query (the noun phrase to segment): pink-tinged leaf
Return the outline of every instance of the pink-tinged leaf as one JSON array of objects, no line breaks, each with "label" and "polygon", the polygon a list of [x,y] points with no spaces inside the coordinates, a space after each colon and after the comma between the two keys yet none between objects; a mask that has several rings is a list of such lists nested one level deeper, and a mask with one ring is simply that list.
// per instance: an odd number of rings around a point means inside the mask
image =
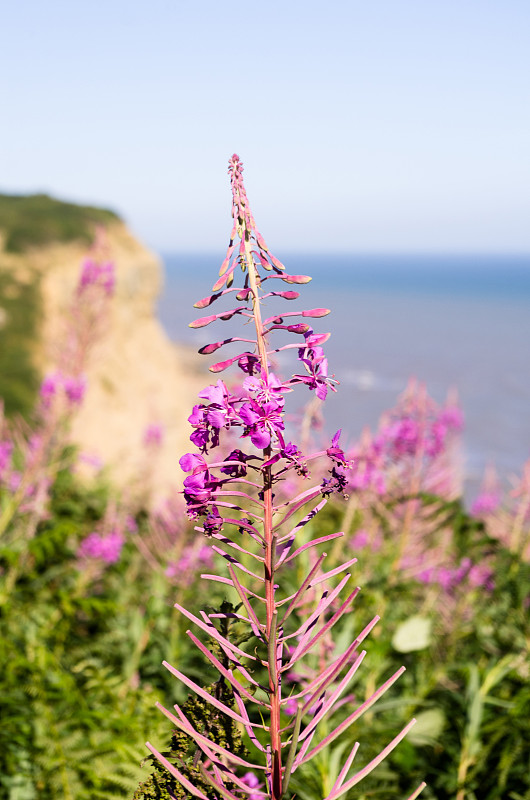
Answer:
[{"label": "pink-tinged leaf", "polygon": [[283,669],[291,668],[294,663],[314,647],[314,646],[333,626],[344,613],[351,604],[361,589],[358,586],[348,597],[331,618],[317,633],[313,638],[308,641],[306,641],[303,647],[298,646],[288,665],[286,665]]},{"label": "pink-tinged leaf", "polygon": [[330,313],[330,309],[322,308],[317,308],[308,310],[302,312],[302,317],[320,318],[326,316]]},{"label": "pink-tinged leaf", "polygon": [[419,786],[417,788],[407,799],[408,800],[414,800],[420,795],[424,788],[426,788],[427,784],[425,782],[421,782]]},{"label": "pink-tinged leaf", "polygon": [[263,725],[259,726],[253,725],[250,721],[245,705],[241,697],[235,691],[234,696],[236,704],[241,715],[245,720],[244,725],[247,733],[250,739],[256,748],[262,752],[266,752],[265,748],[258,740],[254,731],[254,727],[260,727],[264,730],[269,730]]},{"label": "pink-tinged leaf", "polygon": [[295,513],[308,502],[320,495],[320,486],[313,487],[301,493],[294,498],[274,508],[275,511],[280,511],[283,507],[288,509],[280,522],[279,522],[273,527],[273,531],[275,531],[280,527]]},{"label": "pink-tinged leaf", "polygon": [[[263,541],[263,538],[256,528],[249,523],[239,520],[232,518],[225,517],[225,524],[231,524],[244,530],[251,535],[257,536],[260,541]],[[231,462],[234,463],[240,463],[238,462]],[[229,462],[223,462],[228,464]]]},{"label": "pink-tinged leaf", "polygon": [[249,575],[256,580],[264,584],[264,578],[257,575],[249,570],[245,567],[233,556],[225,552],[220,548],[215,545],[211,545],[213,550],[239,569]]},{"label": "pink-tinged leaf", "polygon": [[325,552],[319,558],[306,577],[297,592],[290,599],[290,596],[276,605],[279,606],[291,600],[290,604],[285,612],[280,625],[283,626],[286,620],[296,606],[300,598],[307,589],[313,576],[319,569],[326,556]]},{"label": "pink-tinged leaf", "polygon": [[[240,666],[240,662],[239,660],[233,651],[228,649],[221,641],[220,646],[223,651],[228,659],[232,661],[235,665]],[[210,616],[206,614],[203,610],[200,610],[200,614],[204,622],[208,627],[208,628],[213,627],[212,622]]]},{"label": "pink-tinged leaf", "polygon": [[292,536],[296,536],[301,529],[316,516],[328,502],[328,498],[323,498],[315,507],[304,516],[290,532],[290,533],[278,539],[278,544],[282,544],[291,539]]},{"label": "pink-tinged leaf", "polygon": [[348,574],[342,579],[332,592],[328,594],[327,590],[323,593],[315,611],[305,620],[297,631],[285,637],[286,640],[294,636],[300,637],[299,642],[295,651],[291,656],[291,663],[297,660],[297,652],[302,649],[311,634],[309,632],[314,626],[318,620],[340,593],[352,575]]},{"label": "pink-tinged leaf", "polygon": [[260,639],[264,638],[265,631],[249,601],[245,590],[240,583],[232,566],[228,567],[234,587],[237,591],[244,606],[252,621],[253,629],[254,634]]},{"label": "pink-tinged leaf", "polygon": [[320,673],[297,694],[291,695],[290,699],[298,699],[311,694],[309,706],[313,704],[315,698],[332,683],[343,668],[350,660],[358,646],[358,642],[353,642],[344,653],[337,657],[324,671]]},{"label": "pink-tinged leaf", "polygon": [[332,792],[341,787],[357,753],[359,746],[359,742],[356,742],[353,747],[351,751],[332,788]]},{"label": "pink-tinged leaf", "polygon": [[[214,582],[219,582],[231,586],[235,589],[233,582],[229,579],[222,576],[215,575],[209,574],[201,574],[200,577],[206,580],[210,580]],[[266,603],[265,598],[261,597],[244,586],[243,588],[247,595],[249,595],[257,599],[263,603]]]},{"label": "pink-tinged leaf", "polygon": [[[338,686],[325,701],[321,708],[306,727],[300,736],[300,741],[304,740],[328,712],[332,711],[338,699],[355,674],[366,655],[366,651],[364,651],[358,657]],[[309,699],[304,706],[304,711],[310,707]]]},{"label": "pink-tinged leaf", "polygon": [[[245,498],[248,501],[261,508],[264,508],[264,504],[252,497],[248,493],[237,491],[215,491],[215,497],[226,497],[237,496]],[[221,503],[217,503],[217,505],[221,506]],[[249,515],[250,515],[250,512],[245,512]],[[238,508],[237,505],[233,507]]]},{"label": "pink-tinged leaf", "polygon": [[195,730],[178,705],[174,705],[180,718],[178,718],[158,702],[154,705],[179,729],[191,737],[204,751],[215,752],[223,756],[228,762],[250,769],[266,769],[262,766],[253,764],[232,753],[228,750],[220,745],[210,740]]},{"label": "pink-tinged leaf", "polygon": [[234,548],[236,550],[250,556],[256,560],[262,563],[265,561],[264,557],[258,555],[247,550],[243,548],[232,540],[221,533],[214,533],[211,537],[218,540],[222,543]]},{"label": "pink-tinged leaf", "polygon": [[196,646],[203,654],[216,668],[220,674],[224,676],[227,681],[245,697],[256,704],[270,709],[270,704],[267,704],[254,697],[233,675],[231,671],[225,668],[221,663],[195,635],[191,631],[187,630],[186,633]]},{"label": "pink-tinged leaf", "polygon": [[[255,787],[251,787],[236,775],[229,771],[228,776],[229,780],[235,784],[241,791],[248,795],[252,795],[253,800],[254,800],[254,794],[257,798],[261,797],[268,798],[267,794],[261,790]],[[224,774],[227,770],[226,766],[221,761],[217,760],[212,766],[216,777],[220,783],[222,783],[225,787],[224,779],[223,781]]]},{"label": "pink-tinged leaf", "polygon": [[345,782],[340,788],[333,790],[324,800],[336,800],[351,789],[368,775],[374,768],[378,766],[401,741],[417,721],[413,719],[402,730],[379,754],[354,776]]},{"label": "pink-tinged leaf", "polygon": [[[163,665],[182,683],[203,699],[208,703],[224,713],[236,721],[243,724],[247,724],[243,718],[229,707],[204,690],[185,675],[167,662],[163,661]],[[255,723],[247,723],[253,725]],[[262,727],[258,725],[254,727]]]},{"label": "pink-tinged leaf", "polygon": [[[268,689],[255,680],[236,656],[232,653],[225,650],[225,653],[230,660],[245,679],[250,683],[267,693]],[[249,623],[248,619],[238,614],[211,614],[210,618],[236,618],[244,620]]]},{"label": "pink-tinged leaf", "polygon": [[356,558],[353,558],[332,570],[328,571],[311,582],[311,588],[313,588],[317,585],[340,573],[354,564],[358,562]]},{"label": "pink-tinged leaf", "polygon": [[167,769],[190,794],[202,800],[208,800],[207,796],[201,791],[192,785],[190,781],[181,773],[160,753],[148,742],[146,742],[146,746],[160,763],[163,766]]},{"label": "pink-tinged leaf", "polygon": [[242,656],[255,660],[254,656],[248,654],[244,651],[228,640],[219,633],[213,624],[206,624],[182,606],[175,602],[174,607],[176,608],[185,616],[202,630],[217,641],[223,646],[227,647],[230,651],[235,652]]},{"label": "pink-tinged leaf", "polygon": [[203,763],[199,762],[198,766],[202,776],[210,785],[214,787],[219,794],[226,800],[241,800],[231,792],[223,785],[216,780],[206,769]]},{"label": "pink-tinged leaf", "polygon": [[331,540],[344,536],[344,532],[337,532],[337,533],[317,538],[305,544],[292,553],[290,556],[285,559],[287,563],[295,558],[307,549]]},{"label": "pink-tinged leaf", "polygon": [[307,756],[299,763],[304,763],[310,760],[319,752],[326,747],[346,730],[364,714],[395,682],[406,669],[402,667],[378,689],[360,706],[348,717],[342,722],[334,728],[332,732],[319,742]]},{"label": "pink-tinged leaf", "polygon": [[205,327],[206,326],[217,319],[217,315],[212,315],[205,317],[196,319],[194,322],[189,323],[188,327],[196,329],[197,328]]}]

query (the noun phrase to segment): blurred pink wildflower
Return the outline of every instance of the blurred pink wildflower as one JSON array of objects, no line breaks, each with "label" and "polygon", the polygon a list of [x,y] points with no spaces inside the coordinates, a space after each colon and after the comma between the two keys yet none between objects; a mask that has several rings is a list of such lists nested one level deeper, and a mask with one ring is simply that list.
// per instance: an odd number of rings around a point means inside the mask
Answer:
[{"label": "blurred pink wildflower", "polygon": [[122,549],[125,539],[119,531],[112,531],[104,536],[94,531],[86,537],[78,548],[78,557],[85,559],[99,560],[108,564],[112,564],[118,562],[120,558]]}]

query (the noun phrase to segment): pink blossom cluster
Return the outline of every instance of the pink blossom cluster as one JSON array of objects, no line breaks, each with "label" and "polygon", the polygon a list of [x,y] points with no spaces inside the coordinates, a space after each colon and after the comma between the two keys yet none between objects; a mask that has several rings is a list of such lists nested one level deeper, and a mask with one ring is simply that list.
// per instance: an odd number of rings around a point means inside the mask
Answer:
[{"label": "pink blossom cluster", "polygon": [[500,504],[501,500],[499,493],[492,491],[482,491],[474,500],[471,506],[471,515],[478,517],[482,517],[491,514],[496,511]]},{"label": "pink blossom cluster", "polygon": [[143,436],[143,443],[145,447],[159,447],[163,443],[164,435],[164,427],[159,423],[151,423],[145,428]]},{"label": "pink blossom cluster", "polygon": [[[283,383],[273,372],[262,369],[259,374],[252,374],[246,377],[240,391],[234,395],[222,380],[200,391],[199,397],[207,402],[195,405],[188,420],[194,429],[189,439],[199,448],[200,453],[186,453],[179,461],[184,472],[191,473],[184,481],[184,494],[190,516],[205,516],[205,532],[219,532],[222,520],[214,501],[223,491],[225,484],[245,480],[249,469],[256,471],[265,466],[271,466],[283,460],[285,465],[278,473],[278,479],[293,468],[299,475],[307,476],[304,460],[298,446],[284,439],[284,393],[291,390],[292,383],[307,383],[303,375],[298,382],[297,376]],[[235,448],[224,460],[209,466],[203,455],[220,445],[220,432],[240,429],[240,439],[249,439],[251,444],[259,450],[267,451],[268,459]],[[344,492],[347,481],[342,468],[350,465],[338,443],[340,430],[332,440],[331,447],[325,451],[331,462],[330,477],[322,479],[321,490],[324,496],[337,492]],[[212,471],[213,465],[220,470],[218,476]],[[314,386],[322,388],[323,384],[316,382]]]},{"label": "pink blossom cluster", "polygon": [[455,407],[443,408],[439,411],[432,402],[425,406],[406,403],[397,407],[390,415],[389,422],[381,427],[378,438],[378,444],[386,453],[389,458],[396,461],[408,456],[413,457],[420,454],[432,459],[439,455],[443,450],[448,436],[452,433],[460,431],[463,426],[463,415],[459,408]]},{"label": "pink blossom cluster", "polygon": [[430,567],[420,572],[417,576],[418,581],[427,584],[438,584],[444,592],[452,593],[465,582],[472,588],[483,588],[490,593],[494,589],[493,574],[493,570],[485,565],[473,564],[470,558],[464,557],[457,567]]},{"label": "pink blossom cluster", "polygon": [[40,392],[41,401],[45,409],[49,409],[54,399],[63,397],[69,406],[73,407],[81,405],[85,395],[87,383],[85,375],[72,376],[64,375],[59,370],[46,375],[41,383]]},{"label": "pink blossom cluster", "polygon": [[115,285],[115,271],[113,262],[107,262],[101,263],[93,258],[88,258],[82,263],[80,276],[78,284],[78,293],[81,294],[86,291],[89,286],[98,286],[102,288],[107,296],[112,296]]},{"label": "pink blossom cluster", "polygon": [[[428,396],[424,386],[412,381],[394,409],[382,415],[377,434],[372,437],[368,431],[364,432],[359,443],[348,453],[354,464],[347,483],[352,490],[367,491],[379,496],[386,495],[392,482],[399,484],[404,492],[411,474],[415,473],[415,491],[419,489],[418,481],[422,472],[433,470],[454,440],[463,427],[463,414],[455,404],[448,404],[441,408]],[[442,489],[442,476],[437,475],[435,484],[424,488]]]},{"label": "pink blossom cluster", "polygon": [[108,533],[102,534],[95,531],[88,535],[79,546],[77,554],[79,558],[90,560],[98,560],[108,564],[112,564],[117,563],[120,559],[122,548],[125,542],[125,539],[121,531],[113,530]]},{"label": "pink blossom cluster", "polygon": [[187,583],[193,575],[201,569],[211,566],[213,558],[213,554],[210,547],[206,545],[202,545],[198,547],[192,544],[185,547],[180,557],[177,561],[173,561],[169,562],[165,573],[167,577],[174,579],[179,583]]},{"label": "pink blossom cluster", "polygon": [[8,440],[2,440],[0,443],[0,482],[2,482],[4,477],[10,470],[11,466],[11,462],[13,451],[13,443]]}]

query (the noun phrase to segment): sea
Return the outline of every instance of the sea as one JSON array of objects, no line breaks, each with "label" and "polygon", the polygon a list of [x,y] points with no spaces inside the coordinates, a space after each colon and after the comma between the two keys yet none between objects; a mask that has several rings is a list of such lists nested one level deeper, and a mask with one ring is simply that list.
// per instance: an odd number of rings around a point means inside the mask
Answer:
[{"label": "sea", "polygon": [[[331,433],[342,427],[344,443],[354,443],[367,425],[374,431],[382,412],[392,407],[412,376],[425,384],[430,395],[441,404],[449,392],[456,390],[465,419],[462,450],[467,497],[477,493],[485,466],[492,463],[507,488],[530,456],[530,255],[444,255],[278,254],[289,273],[312,275],[312,282],[300,287],[275,281],[274,289],[299,289],[301,296],[297,301],[268,300],[271,315],[283,311],[325,306],[333,313],[314,322],[315,331],[332,333],[325,347],[331,372],[340,382],[337,393],[330,395],[323,408],[325,428]],[[165,285],[158,304],[158,316],[172,341],[198,346],[234,335],[245,336],[240,319],[192,331],[187,325],[192,319],[230,307],[222,298],[208,311],[196,311],[192,303],[207,295],[216,278],[224,255],[173,253],[164,255]],[[208,364],[236,354],[235,344],[209,358]],[[283,374],[292,374],[286,351],[279,360]]]}]

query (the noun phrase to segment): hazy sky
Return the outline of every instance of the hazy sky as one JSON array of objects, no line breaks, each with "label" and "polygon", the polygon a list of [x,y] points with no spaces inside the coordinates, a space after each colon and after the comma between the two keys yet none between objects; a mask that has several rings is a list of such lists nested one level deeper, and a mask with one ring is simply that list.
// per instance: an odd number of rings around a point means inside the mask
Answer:
[{"label": "hazy sky", "polygon": [[21,0],[4,3],[0,19],[0,190],[6,192],[47,191],[59,197],[109,206],[118,210],[149,245],[164,250],[223,250],[230,229],[230,196],[225,164],[230,154],[237,151],[245,163],[247,189],[259,227],[273,250],[360,251],[530,251],[530,1],[522,0],[272,0],[231,4],[220,0]]}]

